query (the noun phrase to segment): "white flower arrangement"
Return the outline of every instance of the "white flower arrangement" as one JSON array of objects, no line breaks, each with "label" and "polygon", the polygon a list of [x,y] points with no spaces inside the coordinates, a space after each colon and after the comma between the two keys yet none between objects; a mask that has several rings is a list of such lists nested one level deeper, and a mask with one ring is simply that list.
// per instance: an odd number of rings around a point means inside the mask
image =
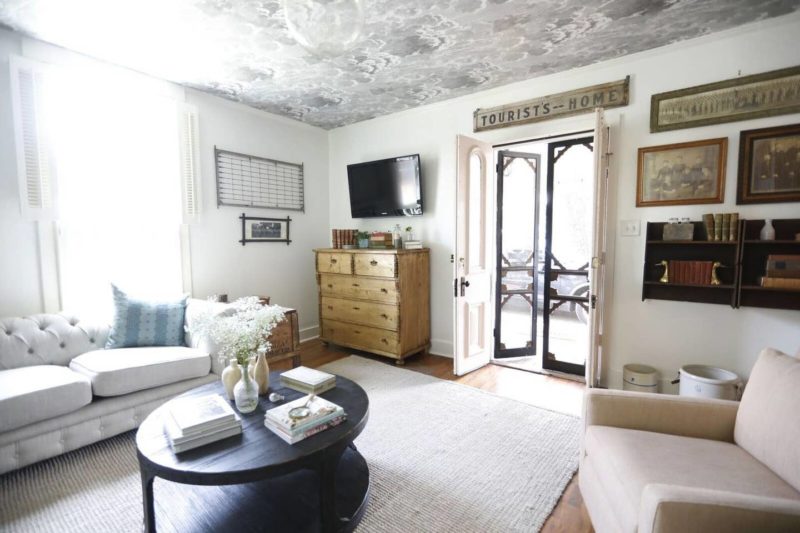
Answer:
[{"label": "white flower arrangement", "polygon": [[244,297],[232,302],[229,309],[222,313],[215,313],[211,310],[199,313],[191,330],[193,335],[205,336],[217,344],[219,358],[225,363],[234,356],[239,364],[246,364],[253,354],[267,351],[272,347],[268,338],[275,326],[284,319],[284,313],[279,306],[262,305],[257,297]]}]

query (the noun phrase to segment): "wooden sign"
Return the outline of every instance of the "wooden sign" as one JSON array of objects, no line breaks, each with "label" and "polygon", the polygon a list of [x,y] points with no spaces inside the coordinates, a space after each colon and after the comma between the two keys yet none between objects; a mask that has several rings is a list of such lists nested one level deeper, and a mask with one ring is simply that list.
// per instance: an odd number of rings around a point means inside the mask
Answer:
[{"label": "wooden sign", "polygon": [[767,117],[800,112],[800,67],[782,69],[653,95],[651,101],[650,132],[658,132]]},{"label": "wooden sign", "polygon": [[629,97],[629,76],[622,80],[542,97],[492,108],[478,109],[474,112],[474,132],[500,128],[588,113],[599,107],[608,108],[624,106],[628,105]]}]

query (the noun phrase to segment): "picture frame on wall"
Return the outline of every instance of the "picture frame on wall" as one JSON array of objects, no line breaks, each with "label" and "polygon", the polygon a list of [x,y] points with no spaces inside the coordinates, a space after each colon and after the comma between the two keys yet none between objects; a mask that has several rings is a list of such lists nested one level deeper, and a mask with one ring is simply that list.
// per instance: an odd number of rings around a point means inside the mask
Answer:
[{"label": "picture frame on wall", "polygon": [[737,189],[737,204],[785,202],[800,202],[800,124],[782,126],[742,131],[740,135],[739,160],[739,169]]},{"label": "picture frame on wall", "polygon": [[289,230],[289,225],[291,221],[291,217],[281,218],[274,218],[252,217],[243,213],[240,217],[241,223],[242,236],[239,242],[244,246],[246,243],[265,242],[285,242],[288,246],[291,242]]},{"label": "picture frame on wall", "polygon": [[638,148],[636,207],[703,204],[723,203],[724,199],[727,147],[727,138],[717,138],[689,142]]}]

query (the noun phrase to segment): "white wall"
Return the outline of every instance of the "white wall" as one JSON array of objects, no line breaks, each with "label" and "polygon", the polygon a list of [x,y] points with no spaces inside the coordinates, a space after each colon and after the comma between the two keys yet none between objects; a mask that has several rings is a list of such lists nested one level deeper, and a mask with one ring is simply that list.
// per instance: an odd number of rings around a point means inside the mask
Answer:
[{"label": "white wall", "polygon": [[[302,337],[317,335],[318,313],[312,248],[326,245],[328,232],[327,167],[328,152],[326,131],[212,96],[124,70],[130,81],[148,90],[196,105],[198,109],[202,181],[200,193],[203,208],[198,222],[191,227],[191,264],[193,275],[193,295],[201,297],[224,292],[232,298],[250,294],[269,295],[274,303],[298,309]],[[38,61],[57,64],[98,64],[93,59],[0,29],[0,205],[0,316],[13,316],[44,311],[36,239],[36,225],[21,218],[19,205],[8,64],[8,54],[19,54]],[[305,213],[258,209],[216,208],[214,145],[228,150],[305,164]],[[238,217],[242,212],[261,217],[292,217],[291,230],[292,243],[254,243],[243,247],[238,241],[241,237],[241,224]]]},{"label": "white wall", "polygon": [[[613,263],[612,291],[608,299],[605,380],[612,388],[621,386],[621,367],[628,362],[648,363],[659,369],[666,384],[682,364],[696,362],[720,365],[747,376],[759,349],[767,344],[792,353],[800,347],[800,311],[748,309],[735,310],[727,306],[660,301],[641,301],[642,264],[644,253],[644,237],[616,237],[618,220],[659,221],[675,216],[699,219],[702,212],[739,212],[743,218],[777,218],[800,217],[800,203],[737,206],[735,202],[739,131],[800,122],[800,114],[655,134],[649,134],[650,96],[655,93],[796,65],[798,61],[795,38],[800,30],[800,16],[792,15],[555,75],[543,77],[333,130],[330,135],[330,225],[334,228],[360,227],[370,229],[385,229],[408,220],[432,249],[432,336],[434,353],[452,355],[452,268],[449,255],[454,252],[455,144],[456,134],[470,135],[496,144],[592,128],[591,115],[472,134],[472,112],[479,107],[489,107],[631,76],[631,102],[627,107],[607,110],[607,118],[614,126],[612,167],[615,183],[610,208],[610,234]],[[647,208],[635,208],[636,156],[638,147],[718,137],[729,137],[725,203],[714,205]],[[425,215],[417,219],[354,220],[349,216],[346,164],[418,152],[421,156],[425,199]]]},{"label": "white wall", "polygon": [[[318,307],[313,248],[328,246],[328,185],[327,172],[328,148],[326,131],[262,112],[197,91],[187,90],[187,101],[199,107],[199,118],[203,209],[199,223],[191,227],[191,241],[193,293],[200,296],[227,292],[231,298],[252,294],[272,296],[272,303],[298,308],[302,338],[316,335],[318,327]],[[280,160],[304,164],[305,196],[305,212],[227,207],[216,208],[214,147]],[[291,243],[252,243],[242,246],[238,241],[241,237],[241,223],[239,217],[243,211],[252,216],[275,218],[291,217],[290,231]]]}]

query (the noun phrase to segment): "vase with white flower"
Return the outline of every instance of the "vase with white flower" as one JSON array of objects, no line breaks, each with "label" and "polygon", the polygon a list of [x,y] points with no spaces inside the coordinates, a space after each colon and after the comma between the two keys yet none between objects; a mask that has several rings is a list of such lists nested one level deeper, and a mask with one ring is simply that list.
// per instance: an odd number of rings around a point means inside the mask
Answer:
[{"label": "vase with white flower", "polygon": [[241,377],[234,387],[233,394],[237,409],[243,413],[252,412],[258,406],[259,386],[248,371],[252,356],[259,355],[259,361],[265,361],[264,354],[270,350],[271,345],[268,339],[274,327],[284,319],[284,314],[281,308],[277,306],[262,305],[257,297],[245,297],[234,301],[224,312],[215,314],[211,311],[199,315],[192,329],[192,334],[205,335],[216,344],[219,358],[223,361],[236,360],[241,369]]}]

